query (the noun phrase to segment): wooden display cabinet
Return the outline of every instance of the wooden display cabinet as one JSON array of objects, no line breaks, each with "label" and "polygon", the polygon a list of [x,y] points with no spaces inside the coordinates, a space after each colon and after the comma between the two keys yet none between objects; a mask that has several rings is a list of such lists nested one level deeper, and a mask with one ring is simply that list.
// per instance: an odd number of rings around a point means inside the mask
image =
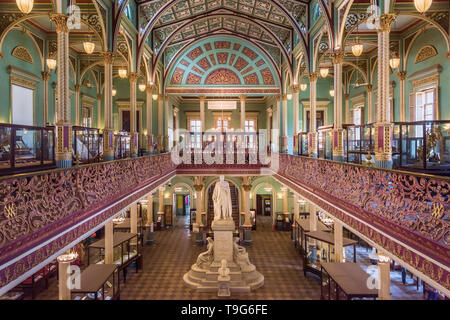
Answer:
[{"label": "wooden display cabinet", "polygon": [[[131,232],[131,219],[129,218],[124,218],[126,219],[121,222],[114,223],[114,231],[127,233]],[[144,243],[144,238],[143,227],[142,218],[138,218],[137,221],[137,233],[139,242],[142,247]]]}]

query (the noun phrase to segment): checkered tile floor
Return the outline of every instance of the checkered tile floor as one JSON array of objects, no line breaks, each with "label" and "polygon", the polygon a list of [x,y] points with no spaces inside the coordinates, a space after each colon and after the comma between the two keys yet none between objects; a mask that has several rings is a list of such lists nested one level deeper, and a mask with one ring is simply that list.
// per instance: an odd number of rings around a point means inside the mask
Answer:
[{"label": "checkered tile floor", "polygon": [[[143,253],[144,257],[143,270],[136,274],[134,268],[129,268],[126,284],[121,283],[121,300],[131,300],[149,299],[156,300],[170,300],[174,299],[187,300],[200,300],[217,299],[217,295],[213,293],[200,293],[185,286],[182,277],[190,268],[197,258],[198,254],[206,250],[206,246],[200,247],[196,246],[188,227],[187,220],[183,216],[176,219],[176,225],[173,229],[155,232],[155,244],[151,246],[145,246]],[[270,217],[258,217],[258,230],[252,232],[253,245],[247,248],[250,260],[265,277],[264,286],[250,293],[244,294],[233,294],[232,299],[246,299],[250,300],[267,299],[286,300],[320,299],[320,283],[318,278],[309,275],[305,278],[302,271],[302,259],[294,247],[290,239],[290,232],[272,231]],[[421,293],[397,284],[393,292],[392,299],[418,299]],[[58,291],[56,279],[51,279],[49,288],[36,295],[38,299],[58,299]],[[364,251],[358,250],[358,263],[365,264],[362,260],[367,259],[366,249],[360,249]]]}]

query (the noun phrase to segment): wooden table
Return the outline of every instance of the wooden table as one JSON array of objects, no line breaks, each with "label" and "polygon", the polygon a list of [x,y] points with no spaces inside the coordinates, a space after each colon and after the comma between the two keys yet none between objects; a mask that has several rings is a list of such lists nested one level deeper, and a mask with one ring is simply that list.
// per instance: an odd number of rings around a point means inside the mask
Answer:
[{"label": "wooden table", "polygon": [[372,283],[369,279],[370,275],[363,270],[357,263],[344,263],[328,262],[321,264],[321,299],[330,300],[338,300],[342,297],[348,300],[356,298],[367,298],[376,299],[378,296],[378,290],[375,288],[369,288],[368,283]]},{"label": "wooden table", "polygon": [[[98,300],[98,293],[101,289],[101,296],[102,300],[105,300],[105,296],[112,293],[112,294],[108,300],[113,299],[113,300],[120,299],[120,288],[118,272],[118,265],[112,264],[91,264],[81,273],[80,282],[80,288],[71,290],[71,294],[79,297],[91,294],[94,296],[93,300]],[[105,283],[108,288],[110,284],[112,286],[105,291]],[[112,284],[110,280],[112,276]],[[112,288],[112,292],[108,291]]]}]

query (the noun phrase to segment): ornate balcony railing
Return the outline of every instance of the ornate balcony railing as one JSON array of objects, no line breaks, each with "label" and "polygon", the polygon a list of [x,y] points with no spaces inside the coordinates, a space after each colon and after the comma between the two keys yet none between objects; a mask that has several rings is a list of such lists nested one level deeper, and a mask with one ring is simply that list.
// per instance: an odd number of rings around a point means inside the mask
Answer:
[{"label": "ornate balcony railing", "polygon": [[[169,153],[86,165],[74,167],[6,177],[0,178],[0,265],[22,255],[20,259],[0,270],[0,288],[63,248],[131,203],[148,193],[160,184],[162,178],[166,179],[174,175],[176,166],[171,161]],[[37,250],[32,248],[45,244]]]},{"label": "ornate balcony railing", "polygon": [[[450,273],[433,261],[437,261],[446,266],[450,266],[450,179],[448,178],[393,170],[388,170],[339,162],[282,154],[280,158],[280,168],[276,175],[307,198],[322,205],[324,209],[341,219],[369,238],[443,285],[450,290]],[[344,214],[344,210],[352,215]]]}]

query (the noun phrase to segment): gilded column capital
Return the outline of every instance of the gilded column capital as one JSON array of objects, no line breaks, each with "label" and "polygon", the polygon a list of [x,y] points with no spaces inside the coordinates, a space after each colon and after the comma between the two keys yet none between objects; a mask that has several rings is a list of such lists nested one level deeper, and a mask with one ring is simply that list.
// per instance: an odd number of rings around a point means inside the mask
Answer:
[{"label": "gilded column capital", "polygon": [[51,21],[56,24],[56,32],[58,33],[65,32],[69,32],[69,27],[68,29],[67,23],[69,16],[64,15],[66,14],[56,13],[51,13],[50,16]]},{"label": "gilded column capital", "polygon": [[401,81],[404,81],[406,78],[406,71],[399,71],[397,74],[397,75]]},{"label": "gilded column capital", "polygon": [[196,192],[201,192],[204,186],[202,185],[200,185],[194,184],[194,188]]},{"label": "gilded column capital", "polygon": [[299,93],[300,89],[300,87],[297,83],[296,85],[292,85],[293,94],[294,93]]},{"label": "gilded column capital", "polygon": [[270,107],[266,109],[267,113],[269,117],[272,116],[273,111],[274,110]]},{"label": "gilded column capital", "polygon": [[239,98],[241,102],[246,100],[246,95],[240,95]]},{"label": "gilded column capital", "polygon": [[199,96],[199,100],[201,101],[205,101],[206,99],[206,97],[202,95],[203,96]]},{"label": "gilded column capital", "polygon": [[381,14],[378,18],[378,32],[390,32],[391,28],[391,24],[394,22],[397,17],[397,15],[393,13],[384,13],[386,14]]},{"label": "gilded column capital", "polygon": [[128,76],[129,82],[132,83],[136,83],[139,76],[139,74],[135,72],[130,72]]},{"label": "gilded column capital", "polygon": [[46,71],[42,71],[41,73],[43,81],[48,81],[49,77],[50,79],[51,73],[47,71]]},{"label": "gilded column capital", "polygon": [[243,190],[247,192],[251,191],[252,185],[242,185]]},{"label": "gilded column capital", "polygon": [[277,102],[278,104],[281,99],[281,96],[280,95],[276,95],[275,98]]},{"label": "gilded column capital", "polygon": [[283,101],[287,101],[287,94],[282,94],[282,99]]},{"label": "gilded column capital", "polygon": [[103,57],[103,61],[107,64],[112,64],[114,60],[115,55],[114,53],[110,51],[105,51],[107,52],[102,52],[101,55]]},{"label": "gilded column capital", "polygon": [[148,93],[152,93],[153,87],[153,85],[147,84],[146,87],[146,92]]},{"label": "gilded column capital", "polygon": [[372,92],[373,87],[372,84],[367,84],[366,87],[366,89],[369,93]]},{"label": "gilded column capital", "polygon": [[98,100],[102,99],[102,94],[100,93],[97,94],[97,98]]},{"label": "gilded column capital", "polygon": [[318,77],[319,77],[319,73],[317,72],[312,72],[308,74],[308,79],[309,77],[310,82],[313,82],[317,81]]},{"label": "gilded column capital", "polygon": [[82,85],[78,84],[77,84],[73,87],[75,88],[75,92],[78,93],[81,91]]},{"label": "gilded column capital", "polygon": [[345,100],[349,100],[349,95],[350,97],[349,93],[344,93],[344,98]]},{"label": "gilded column capital", "polygon": [[333,64],[342,64],[344,60],[345,54],[344,50],[336,50],[338,51],[333,51],[330,55],[330,56],[332,60]]},{"label": "gilded column capital", "polygon": [[163,101],[164,97],[164,95],[162,94],[158,94],[158,101]]}]

